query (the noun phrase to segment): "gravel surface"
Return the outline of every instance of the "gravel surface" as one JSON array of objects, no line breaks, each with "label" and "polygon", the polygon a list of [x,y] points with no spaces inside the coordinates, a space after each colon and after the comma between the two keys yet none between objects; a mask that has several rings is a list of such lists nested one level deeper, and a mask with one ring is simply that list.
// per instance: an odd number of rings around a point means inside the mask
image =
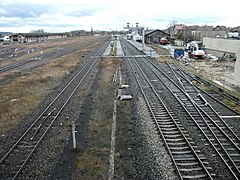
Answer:
[{"label": "gravel surface", "polygon": [[[168,154],[159,134],[158,134],[155,123],[153,121],[150,117],[150,115],[145,104],[146,104],[144,100],[140,96],[138,99],[138,110],[140,118],[138,122],[137,127],[139,127],[139,131],[143,133],[144,137],[144,143],[143,147],[147,147],[149,148],[144,148],[143,148],[141,153],[144,153],[143,157],[147,154],[150,158],[146,158],[147,164],[145,164],[145,168],[146,166],[152,170],[146,174],[149,175],[150,179],[177,179],[176,173],[174,172],[174,168],[170,157]],[[147,178],[149,176],[145,176],[143,179]],[[149,151],[147,153],[146,149]],[[141,168],[140,171],[141,173]]]},{"label": "gravel surface", "polygon": [[[128,91],[129,94],[133,95],[133,101],[120,101],[118,104],[117,128],[117,132],[116,147],[117,151],[115,173],[115,179],[177,179],[177,177],[172,166],[172,162],[162,142],[155,125],[151,118],[144,101],[129,67],[125,60],[122,67],[122,74],[124,78],[125,82],[123,83],[129,84],[130,88]],[[121,119],[119,120],[118,116],[121,116]]]}]

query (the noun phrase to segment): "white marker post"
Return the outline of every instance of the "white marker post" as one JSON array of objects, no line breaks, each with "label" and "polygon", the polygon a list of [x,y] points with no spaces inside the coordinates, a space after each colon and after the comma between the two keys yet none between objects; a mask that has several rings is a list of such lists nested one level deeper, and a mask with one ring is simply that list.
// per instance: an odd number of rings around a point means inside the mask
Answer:
[{"label": "white marker post", "polygon": [[111,139],[111,144],[110,151],[109,162],[110,160],[109,165],[110,163],[109,170],[109,176],[108,180],[113,180],[114,178],[114,161],[115,151],[115,147],[116,131],[116,123],[117,107],[117,102],[118,101],[114,100],[114,104],[112,105],[114,105],[113,116],[112,126]]},{"label": "white marker post", "polygon": [[75,132],[76,134],[75,127],[76,127],[74,121],[72,121],[72,131],[73,145],[73,149],[76,149],[76,139]]}]

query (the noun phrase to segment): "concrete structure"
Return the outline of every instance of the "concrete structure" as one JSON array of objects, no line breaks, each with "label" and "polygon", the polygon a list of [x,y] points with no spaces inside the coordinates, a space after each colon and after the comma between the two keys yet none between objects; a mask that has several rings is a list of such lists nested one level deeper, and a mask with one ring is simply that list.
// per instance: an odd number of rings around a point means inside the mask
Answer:
[{"label": "concrete structure", "polygon": [[208,38],[205,37],[203,40],[203,45],[205,46],[206,52],[213,53],[214,55],[221,56],[225,53],[228,53],[234,55],[237,59],[235,63],[234,74],[234,80],[233,84],[237,86],[240,86],[240,40],[226,39]]},{"label": "concrete structure", "polygon": [[240,87],[240,47],[237,53],[236,52],[237,56],[237,59],[235,63],[234,74],[234,83],[235,85]]},{"label": "concrete structure", "polygon": [[203,44],[206,50],[206,51],[210,52],[210,51],[214,52],[214,54],[218,56],[222,56],[224,53],[228,53],[231,54],[236,55],[236,54],[240,48],[240,40],[227,39],[223,39],[213,38],[204,37],[203,40]]}]

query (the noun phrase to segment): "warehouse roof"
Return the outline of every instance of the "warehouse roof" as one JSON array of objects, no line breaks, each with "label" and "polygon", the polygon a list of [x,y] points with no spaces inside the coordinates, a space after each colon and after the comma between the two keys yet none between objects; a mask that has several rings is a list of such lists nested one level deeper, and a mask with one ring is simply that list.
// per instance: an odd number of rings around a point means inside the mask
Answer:
[{"label": "warehouse roof", "polygon": [[153,31],[146,32],[145,36],[150,36],[156,33],[160,33],[166,36],[171,36],[169,34],[161,30],[157,29],[155,30],[151,30]]},{"label": "warehouse roof", "polygon": [[31,37],[46,36],[57,36],[60,35],[58,36],[62,35],[66,35],[66,33],[20,33],[17,35],[21,35],[27,37]]}]

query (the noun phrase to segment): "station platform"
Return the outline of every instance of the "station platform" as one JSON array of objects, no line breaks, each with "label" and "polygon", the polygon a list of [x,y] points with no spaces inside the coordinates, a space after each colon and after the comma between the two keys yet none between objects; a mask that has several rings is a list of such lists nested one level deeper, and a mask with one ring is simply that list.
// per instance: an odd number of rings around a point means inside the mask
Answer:
[{"label": "station platform", "polygon": [[155,51],[153,49],[146,45],[144,45],[144,48],[142,44],[142,43],[137,42],[133,40],[127,40],[140,51],[141,51],[148,56],[152,55],[151,54],[151,51]]}]

